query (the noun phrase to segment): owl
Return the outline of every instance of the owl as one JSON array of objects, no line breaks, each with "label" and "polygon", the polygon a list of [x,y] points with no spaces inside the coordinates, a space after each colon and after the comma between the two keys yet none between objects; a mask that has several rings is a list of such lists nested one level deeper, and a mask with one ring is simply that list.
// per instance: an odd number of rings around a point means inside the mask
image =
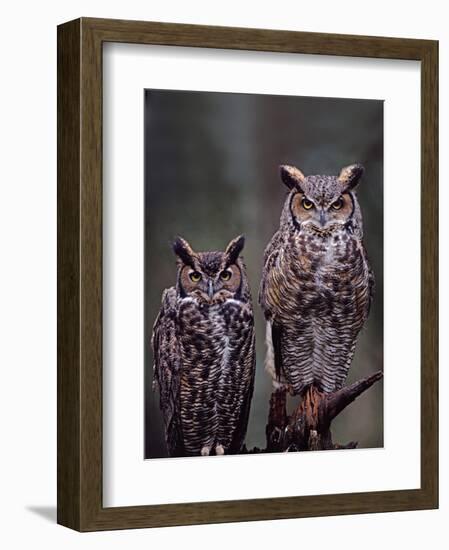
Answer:
[{"label": "owl", "polygon": [[355,189],[365,171],[359,163],[343,168],[338,176],[316,175],[305,176],[298,168],[286,165],[280,167],[281,179],[289,190],[280,219],[280,226],[265,249],[263,274],[258,298],[267,320],[267,345],[266,368],[273,377],[274,386],[287,388],[294,395],[303,393],[304,389],[312,385],[322,392],[329,393],[340,389],[344,383],[354,354],[357,338],[368,316],[374,289],[374,278],[363,243],[362,215]]},{"label": "owl", "polygon": [[186,240],[179,237],[173,242],[173,249],[177,257],[177,285],[164,291],[160,311],[153,327],[152,343],[154,360],[154,386],[159,390],[161,410],[164,422],[167,447],[170,456],[182,456],[235,454],[241,451],[246,432],[254,382],[255,360],[255,339],[253,314],[249,284],[244,263],[239,256],[244,246],[244,237],[240,236],[231,241],[224,252],[194,252]]}]

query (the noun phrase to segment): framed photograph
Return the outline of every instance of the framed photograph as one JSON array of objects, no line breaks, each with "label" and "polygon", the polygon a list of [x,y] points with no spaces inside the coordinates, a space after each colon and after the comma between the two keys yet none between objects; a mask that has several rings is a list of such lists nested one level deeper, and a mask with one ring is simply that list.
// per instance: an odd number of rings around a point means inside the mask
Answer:
[{"label": "framed photograph", "polygon": [[438,504],[438,309],[437,253],[438,247],[438,43],[434,41],[82,18],[58,26],[58,523],[80,531],[149,527],[437,508]]}]

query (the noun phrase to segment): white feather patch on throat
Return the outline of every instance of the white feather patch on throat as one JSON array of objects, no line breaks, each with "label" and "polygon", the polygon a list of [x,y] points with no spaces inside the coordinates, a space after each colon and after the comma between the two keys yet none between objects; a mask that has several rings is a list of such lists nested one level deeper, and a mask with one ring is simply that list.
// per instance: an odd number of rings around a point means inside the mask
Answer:
[{"label": "white feather patch on throat", "polygon": [[195,298],[189,297],[191,296],[187,296],[180,299],[182,300],[179,300],[183,303],[197,303],[197,299]]},{"label": "white feather patch on throat", "polygon": [[230,298],[224,301],[226,302],[224,303],[229,304],[235,304],[240,306],[243,304],[240,301],[233,298]]}]

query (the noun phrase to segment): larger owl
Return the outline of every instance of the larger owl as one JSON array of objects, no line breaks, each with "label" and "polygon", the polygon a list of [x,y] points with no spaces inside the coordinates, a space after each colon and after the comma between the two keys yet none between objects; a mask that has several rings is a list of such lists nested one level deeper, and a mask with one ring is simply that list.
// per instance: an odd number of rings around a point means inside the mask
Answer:
[{"label": "larger owl", "polygon": [[313,384],[319,390],[327,393],[336,391],[344,384],[353,356],[358,335],[368,316],[373,295],[374,279],[363,243],[362,215],[355,189],[365,171],[359,163],[342,169],[338,176],[311,175],[306,177],[297,167],[281,165],[281,178],[289,190],[281,215],[280,226],[265,250],[263,275],[259,295],[259,300],[267,320],[267,351],[266,366],[272,375],[276,387],[279,383],[295,394],[301,394],[305,388]]},{"label": "larger owl", "polygon": [[172,245],[177,258],[177,285],[164,291],[161,308],[153,328],[154,382],[160,393],[160,406],[164,421],[167,446],[170,456],[237,454],[242,448],[246,432],[254,381],[255,359],[255,335],[250,290],[244,264],[240,256],[245,241],[242,236],[231,241],[224,252],[195,252],[186,240],[178,237]]}]

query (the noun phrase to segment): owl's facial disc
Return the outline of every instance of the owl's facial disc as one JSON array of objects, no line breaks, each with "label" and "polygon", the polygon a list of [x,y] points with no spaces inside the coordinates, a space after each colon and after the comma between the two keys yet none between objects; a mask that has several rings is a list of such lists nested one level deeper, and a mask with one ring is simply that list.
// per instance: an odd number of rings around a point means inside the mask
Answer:
[{"label": "owl's facial disc", "polygon": [[327,232],[330,228],[337,227],[346,223],[352,215],[353,209],[353,202],[349,193],[345,193],[334,197],[330,200],[324,200],[320,197],[316,200],[301,193],[296,193],[292,196],[291,205],[291,212],[296,223],[303,227],[306,226],[311,227],[314,231],[323,232]]},{"label": "owl's facial disc", "polygon": [[223,302],[227,299],[235,297],[235,293],[239,290],[241,283],[241,272],[239,266],[235,264],[219,269],[218,273],[209,273],[194,269],[189,266],[184,266],[180,273],[180,285],[184,295],[197,298],[202,303],[206,303],[210,305]]}]

